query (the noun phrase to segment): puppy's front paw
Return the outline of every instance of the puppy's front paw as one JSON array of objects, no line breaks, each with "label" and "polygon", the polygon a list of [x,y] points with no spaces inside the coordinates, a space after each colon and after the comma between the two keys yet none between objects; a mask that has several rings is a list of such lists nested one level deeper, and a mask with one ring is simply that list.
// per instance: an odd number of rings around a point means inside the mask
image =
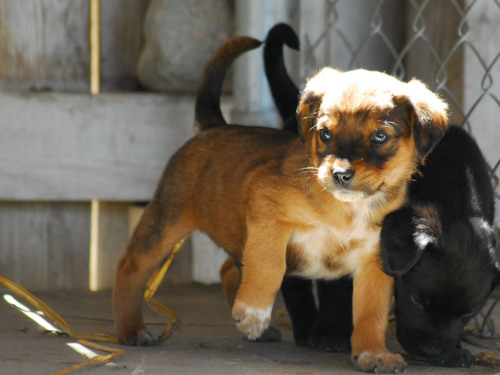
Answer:
[{"label": "puppy's front paw", "polygon": [[407,365],[401,355],[388,352],[379,353],[363,352],[358,355],[354,355],[352,361],[354,366],[359,370],[364,372],[379,373],[404,373],[407,367]]},{"label": "puppy's front paw", "polygon": [[235,301],[232,311],[232,314],[238,328],[246,335],[249,340],[256,340],[261,336],[265,329],[267,329],[270,323],[271,317],[272,306],[264,309],[256,308],[248,306],[243,302],[239,301]]},{"label": "puppy's front paw", "polygon": [[320,336],[319,335],[311,336],[308,341],[307,345],[312,348],[316,349],[319,351],[328,352],[347,353],[351,351],[350,339],[344,335],[340,334],[333,334],[327,332]]},{"label": "puppy's front paw", "polygon": [[474,365],[475,361],[474,357],[471,352],[465,349],[461,348],[454,348],[443,356],[438,360],[433,362],[436,366],[449,367],[470,368]]}]

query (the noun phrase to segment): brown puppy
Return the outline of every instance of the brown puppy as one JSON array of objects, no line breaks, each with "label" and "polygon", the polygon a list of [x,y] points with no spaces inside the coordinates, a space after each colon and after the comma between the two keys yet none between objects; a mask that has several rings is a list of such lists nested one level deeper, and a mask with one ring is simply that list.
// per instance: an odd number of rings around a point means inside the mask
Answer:
[{"label": "brown puppy", "polygon": [[257,339],[269,325],[273,303],[286,270],[292,274],[313,278],[333,278],[351,274],[354,280],[352,354],[355,366],[365,372],[376,368],[381,372],[403,371],[405,364],[401,356],[389,353],[385,346],[385,334],[393,281],[380,270],[378,256],[380,226],[384,216],[404,203],[407,183],[419,163],[446,131],[446,105],[417,80],[405,84],[385,74],[360,70],[344,73],[327,67],[310,79],[301,98],[298,111],[302,126],[301,139],[290,133],[270,128],[226,126],[219,108],[221,74],[238,54],[256,46],[258,41],[242,37],[222,46],[208,63],[200,87],[196,109],[197,124],[201,132],[179,149],[169,162],[153,198],[146,209],[118,266],[114,297],[114,307],[119,339],[124,344],[153,344],[158,338],[146,329],[142,317],[142,293],[148,279],[178,241],[197,229],[206,233],[242,265],[241,282],[235,298],[232,313],[238,327],[251,339]]}]

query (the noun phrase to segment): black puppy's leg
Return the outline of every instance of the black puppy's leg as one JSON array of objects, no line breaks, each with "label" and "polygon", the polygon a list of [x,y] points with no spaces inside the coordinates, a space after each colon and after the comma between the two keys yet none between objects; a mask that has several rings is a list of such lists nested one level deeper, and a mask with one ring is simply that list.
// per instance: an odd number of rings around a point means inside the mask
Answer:
[{"label": "black puppy's leg", "polygon": [[297,346],[306,346],[315,320],[317,311],[312,288],[312,282],[311,280],[290,276],[285,277],[281,286],[281,290],[287,310],[291,320],[292,324],[294,339]]},{"label": "black puppy's leg", "polygon": [[319,310],[309,340],[308,345],[322,351],[345,352],[351,352],[350,338],[353,330],[352,305],[353,283],[351,277],[344,277],[340,279],[331,281],[319,280],[317,285],[319,304]]}]

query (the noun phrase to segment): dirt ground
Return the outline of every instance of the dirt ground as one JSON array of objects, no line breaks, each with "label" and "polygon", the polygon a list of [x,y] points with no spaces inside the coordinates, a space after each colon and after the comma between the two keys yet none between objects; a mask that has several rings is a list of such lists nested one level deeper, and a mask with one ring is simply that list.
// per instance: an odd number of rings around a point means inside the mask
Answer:
[{"label": "dirt ground", "polygon": [[[312,349],[296,347],[293,342],[289,319],[281,301],[277,302],[272,318],[282,332],[283,340],[277,343],[258,343],[245,341],[233,322],[219,284],[210,286],[191,284],[182,286],[166,286],[157,294],[157,298],[180,317],[182,323],[168,340],[155,347],[126,347],[116,344],[105,344],[111,347],[126,350],[123,355],[114,359],[112,364],[88,366],[70,374],[164,374],[168,375],[201,374],[241,375],[250,374],[295,374],[299,375],[318,374],[360,374],[349,364],[349,354],[318,352]],[[84,357],[67,345],[76,341],[71,338],[44,334],[43,329],[2,298],[0,302],[0,375],[50,374],[64,369],[82,361]],[[41,293],[36,295],[63,317],[76,332],[114,333],[110,291],[100,292],[75,292]],[[500,374],[500,367],[494,368],[476,365],[473,369],[451,369],[434,367],[408,359],[409,366],[407,374]],[[467,335],[464,345],[475,353],[500,351],[500,328],[493,338],[484,339],[473,333]],[[163,318],[145,306],[145,318],[152,328],[161,331],[163,327]],[[390,326],[388,337],[388,345],[391,350],[403,352],[394,337],[394,327]],[[500,326],[500,304],[494,310],[493,316],[496,327]],[[6,288],[0,287],[1,295],[12,294]],[[101,355],[106,353],[93,349]]]}]

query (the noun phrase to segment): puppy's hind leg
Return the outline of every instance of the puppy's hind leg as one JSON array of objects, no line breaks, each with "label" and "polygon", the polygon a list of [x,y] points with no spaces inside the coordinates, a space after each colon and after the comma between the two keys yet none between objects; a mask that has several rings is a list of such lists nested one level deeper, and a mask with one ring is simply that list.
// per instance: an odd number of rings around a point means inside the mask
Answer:
[{"label": "puppy's hind leg", "polygon": [[221,267],[220,272],[220,276],[225,296],[228,304],[231,309],[233,307],[237,292],[239,287],[241,276],[241,271],[237,267],[233,258],[232,257],[228,257]]},{"label": "puppy's hind leg", "polygon": [[132,237],[125,253],[118,264],[113,298],[114,312],[119,342],[128,345],[152,345],[158,342],[158,335],[146,329],[142,316],[143,294],[147,283],[155,271],[170,254],[175,245],[195,229],[189,219],[180,217],[173,220],[166,217],[158,217],[159,210],[152,203],[146,209]]}]

